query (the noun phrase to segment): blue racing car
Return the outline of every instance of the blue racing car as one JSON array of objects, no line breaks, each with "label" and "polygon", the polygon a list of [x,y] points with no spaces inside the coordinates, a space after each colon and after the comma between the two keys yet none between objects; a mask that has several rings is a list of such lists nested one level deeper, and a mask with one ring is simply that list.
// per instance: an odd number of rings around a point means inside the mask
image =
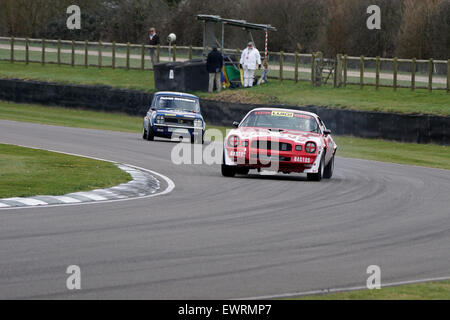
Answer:
[{"label": "blue racing car", "polygon": [[144,119],[143,130],[143,138],[152,142],[155,137],[160,137],[174,139],[190,138],[191,143],[203,143],[204,139],[205,123],[201,113],[199,97],[189,94],[174,92],[159,92],[154,95],[152,103]]}]

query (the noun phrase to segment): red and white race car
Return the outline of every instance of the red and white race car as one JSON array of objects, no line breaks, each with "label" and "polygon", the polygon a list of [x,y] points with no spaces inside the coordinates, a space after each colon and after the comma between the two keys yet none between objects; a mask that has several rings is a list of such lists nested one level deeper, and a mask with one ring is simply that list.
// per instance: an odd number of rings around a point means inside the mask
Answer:
[{"label": "red and white race car", "polygon": [[319,117],[315,114],[301,111],[275,108],[261,108],[250,111],[240,123],[234,122],[233,125],[237,128],[230,131],[225,138],[222,168],[222,176],[232,177],[238,174],[248,174],[250,169],[265,170],[286,173],[307,173],[308,180],[319,181],[323,178],[331,179],[334,169],[334,162],[337,146],[331,136],[331,131],[327,129]]}]

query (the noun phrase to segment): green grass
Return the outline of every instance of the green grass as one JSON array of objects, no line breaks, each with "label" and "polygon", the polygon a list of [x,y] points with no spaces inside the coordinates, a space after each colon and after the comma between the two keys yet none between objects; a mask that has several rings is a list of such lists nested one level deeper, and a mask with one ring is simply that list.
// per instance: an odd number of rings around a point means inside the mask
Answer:
[{"label": "green grass", "polygon": [[[291,105],[307,105],[326,106],[336,108],[403,113],[430,114],[450,116],[450,95],[441,90],[430,92],[421,88],[412,93],[410,89],[398,89],[396,93],[390,88],[382,88],[377,92],[374,87],[366,86],[362,91],[358,85],[350,85],[344,88],[335,89],[330,86],[315,88],[308,82],[296,82],[288,80],[281,83],[277,80],[271,80],[269,84],[244,90],[224,90],[220,96],[216,94],[198,93],[201,97],[226,101],[239,101],[249,103],[273,103]],[[152,71],[128,70],[105,68],[100,69],[93,67],[89,68],[51,65],[42,66],[33,62],[27,66],[23,63],[0,62],[0,78],[9,78],[28,79],[67,83],[94,85],[105,85],[116,87],[141,90],[150,92],[154,90],[154,80]]]},{"label": "green grass", "polygon": [[91,111],[73,108],[53,107],[39,105],[25,104],[18,104],[0,101],[0,119],[36,123],[72,127],[129,132],[137,132],[142,130],[142,126],[143,118],[130,116],[119,113],[111,113]]},{"label": "green grass", "polygon": [[[374,87],[366,87],[362,90],[357,86],[347,86],[347,88],[334,88],[326,86],[318,88],[313,87],[310,83],[303,82],[295,84],[293,81],[285,81],[281,84],[276,80],[271,80],[268,84],[244,90],[227,90],[220,94],[221,100],[234,99],[236,95],[252,95],[251,99],[243,99],[251,102],[263,104],[275,99],[280,103],[290,105],[306,105],[325,106],[344,109],[353,109],[357,110],[423,114],[450,115],[450,95],[443,91],[435,91],[431,93],[426,90],[419,89],[412,93],[410,89],[399,89],[395,92],[390,88],[382,88],[377,92]],[[201,96],[210,99],[216,99],[217,94],[213,94],[197,93]]]},{"label": "green grass", "polygon": [[79,157],[72,156],[51,152],[9,145],[0,144],[0,198],[19,197],[27,197],[37,195],[62,195],[74,192],[83,191],[87,191],[99,188],[106,188],[130,181],[132,177],[118,168],[112,163]]},{"label": "green grass", "polygon": [[[141,134],[143,118],[116,113],[109,113],[57,107],[50,107],[38,105],[18,104],[0,101],[0,119],[54,125],[95,129],[127,132]],[[450,169],[450,146],[427,145],[395,142],[373,139],[365,139],[352,137],[334,136],[335,140],[339,147],[338,155],[342,157],[354,158],[428,167]],[[224,136],[228,128],[213,126],[207,127],[221,130]]]},{"label": "green grass", "polygon": [[309,296],[297,298],[294,300],[450,300],[450,281],[443,281],[441,282],[435,282],[414,284],[394,287],[386,287],[379,290],[366,290],[318,295]]},{"label": "green grass", "polygon": [[366,139],[351,137],[335,136],[334,138],[339,148],[338,155],[342,157],[353,158],[412,165],[445,169],[450,169],[450,146],[441,146],[430,144],[425,145],[421,144],[403,143],[373,139]]},{"label": "green grass", "polygon": [[8,62],[0,62],[0,78],[9,78],[31,80],[38,80],[52,82],[91,85],[103,85],[128,89],[133,89],[145,91],[154,91],[154,83],[153,72],[149,71],[116,69],[106,68],[101,69],[93,67],[86,68],[82,67],[74,67],[63,65],[59,66],[55,65],[44,65],[33,63],[27,66],[23,63],[16,63],[12,64]]}]

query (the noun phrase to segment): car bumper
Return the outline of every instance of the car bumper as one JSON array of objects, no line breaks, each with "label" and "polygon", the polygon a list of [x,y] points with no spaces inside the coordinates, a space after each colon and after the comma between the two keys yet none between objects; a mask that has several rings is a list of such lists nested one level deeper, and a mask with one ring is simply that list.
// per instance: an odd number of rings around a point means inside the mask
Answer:
[{"label": "car bumper", "polygon": [[162,124],[160,125],[156,125],[152,126],[152,130],[156,136],[171,138],[175,133],[178,136],[198,136],[203,135],[205,129],[201,128],[197,128],[185,126],[175,126]]},{"label": "car bumper", "polygon": [[274,169],[279,172],[315,173],[318,172],[322,155],[322,150],[318,150],[317,154],[307,154],[303,152],[288,152],[276,151],[260,150],[252,148],[235,148],[225,147],[225,164],[229,166],[234,166],[243,167],[251,169],[261,169],[266,168],[269,170]]}]

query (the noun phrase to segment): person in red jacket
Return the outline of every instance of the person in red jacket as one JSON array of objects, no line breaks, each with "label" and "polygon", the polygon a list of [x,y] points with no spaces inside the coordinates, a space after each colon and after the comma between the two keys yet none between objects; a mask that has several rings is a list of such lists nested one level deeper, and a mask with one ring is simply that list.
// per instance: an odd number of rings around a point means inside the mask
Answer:
[{"label": "person in red jacket", "polygon": [[[154,46],[156,46],[160,44],[160,41],[159,36],[156,32],[156,30],[153,26],[149,31],[149,45]],[[152,62],[152,66],[153,66],[158,62],[157,59],[155,52],[155,48],[153,47],[154,48],[150,48],[150,57]]]}]

